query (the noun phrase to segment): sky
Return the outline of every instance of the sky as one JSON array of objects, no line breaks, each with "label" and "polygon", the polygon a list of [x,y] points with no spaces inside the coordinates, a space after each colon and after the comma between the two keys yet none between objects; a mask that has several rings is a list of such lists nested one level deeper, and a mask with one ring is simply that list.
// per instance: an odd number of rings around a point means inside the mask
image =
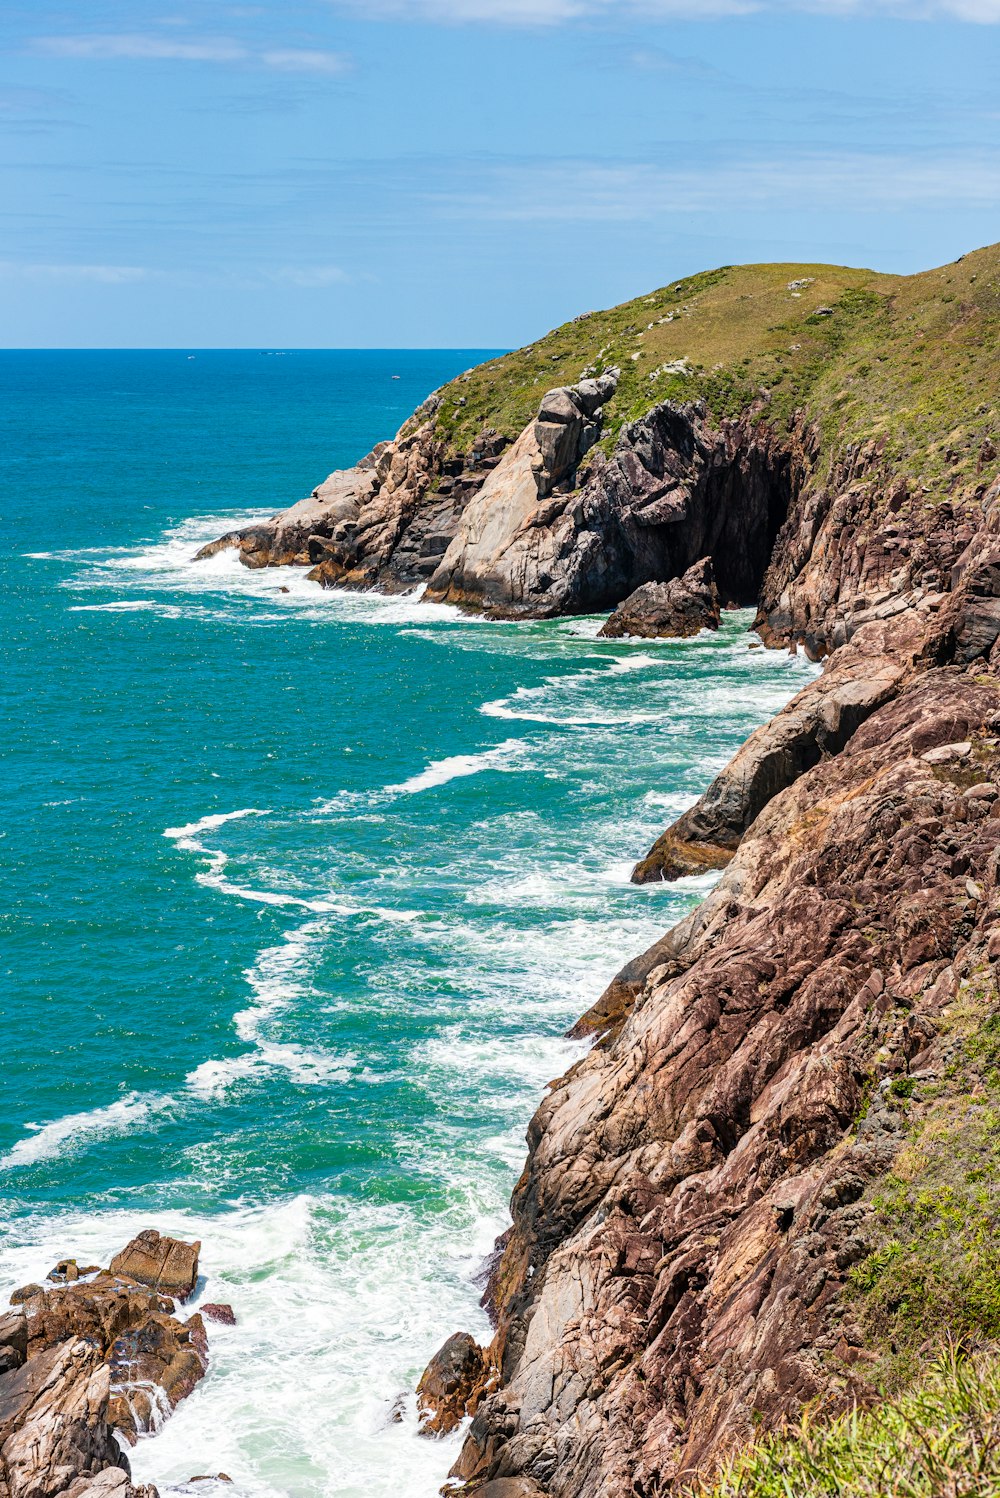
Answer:
[{"label": "sky", "polygon": [[750,261],[826,261],[911,273],[1000,238],[1000,0],[285,0],[285,4],[226,4],[211,0],[3,1],[0,31],[0,342],[4,347],[515,347],[578,313],[619,302],[704,268]]}]

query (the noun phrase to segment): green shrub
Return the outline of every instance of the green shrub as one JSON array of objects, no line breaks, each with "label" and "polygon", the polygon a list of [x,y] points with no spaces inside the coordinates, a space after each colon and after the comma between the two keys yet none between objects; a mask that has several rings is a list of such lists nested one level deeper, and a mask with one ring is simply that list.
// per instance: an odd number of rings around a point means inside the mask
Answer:
[{"label": "green shrub", "polygon": [[699,1498],[882,1498],[1000,1498],[1000,1356],[995,1349],[971,1358],[953,1346],[940,1354],[905,1395],[868,1411],[857,1408],[825,1423],[816,1411],[808,1412],[796,1429],[769,1437],[733,1459],[710,1484],[691,1490]]}]

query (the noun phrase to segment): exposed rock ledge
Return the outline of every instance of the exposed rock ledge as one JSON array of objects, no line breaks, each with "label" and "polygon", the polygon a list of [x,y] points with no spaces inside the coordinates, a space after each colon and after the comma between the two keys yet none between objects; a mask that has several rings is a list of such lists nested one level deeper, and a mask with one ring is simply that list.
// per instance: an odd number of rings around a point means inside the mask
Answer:
[{"label": "exposed rock ledge", "polygon": [[199,1247],[146,1230],[114,1258],[108,1271],[64,1259],[48,1276],[47,1285],[33,1284],[13,1292],[13,1310],[0,1316],[0,1498],[157,1498],[156,1488],[131,1483],[129,1463],[114,1435],[134,1444],[139,1433],[151,1431],[203,1376],[207,1365],[207,1337],[199,1314],[182,1321],[175,1314],[175,1299],[185,1300],[196,1288]]}]

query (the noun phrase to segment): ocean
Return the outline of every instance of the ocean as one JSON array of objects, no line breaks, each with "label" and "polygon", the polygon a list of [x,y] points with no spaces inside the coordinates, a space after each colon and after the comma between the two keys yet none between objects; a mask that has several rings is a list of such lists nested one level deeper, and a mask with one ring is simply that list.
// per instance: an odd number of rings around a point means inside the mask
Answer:
[{"label": "ocean", "polygon": [[477,1278],[523,1163],[525,1126],[545,1088],[583,1049],[563,1034],[620,967],[702,899],[712,877],[638,889],[627,882],[632,863],[706,785],[746,737],[816,672],[806,661],[751,647],[748,613],[728,615],[719,634],[681,642],[598,641],[599,618],[495,624],[406,597],[325,592],[288,568],[249,573],[229,553],[195,564],[197,547],[235,524],[281,509],[391,433],[430,390],[490,352],[13,352],[0,354],[0,637],[4,792],[0,804],[0,961],[4,1022],[0,1103],[0,1300],[66,1255],[103,1262],[142,1226],[202,1240],[203,1299],[232,1303],[237,1326],[211,1326],[211,1372],[158,1433],[131,1453],[135,1477],[177,1495],[195,1473],[228,1472],[238,1498],[433,1498],[459,1441],[418,1438],[412,1388],[428,1358],[454,1329],[488,1337]]}]

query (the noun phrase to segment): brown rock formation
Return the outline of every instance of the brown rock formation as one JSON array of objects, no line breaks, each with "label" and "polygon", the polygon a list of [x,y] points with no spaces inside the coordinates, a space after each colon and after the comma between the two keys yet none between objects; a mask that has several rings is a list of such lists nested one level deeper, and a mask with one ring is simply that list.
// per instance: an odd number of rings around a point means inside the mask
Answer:
[{"label": "brown rock formation", "polygon": [[162,1236],[153,1228],[142,1232],[111,1260],[110,1274],[147,1286],[165,1296],[169,1296],[183,1301],[192,1294],[197,1280],[200,1243],[190,1244]]},{"label": "brown rock formation", "polygon": [[[900,1125],[878,1096],[859,1127],[863,1093],[871,1078],[904,1073],[915,1056],[932,1071],[938,1017],[963,979],[987,961],[1000,898],[997,878],[1000,684],[951,668],[927,671],[869,717],[838,755],[817,764],[765,806],[710,898],[676,935],[672,959],[650,971],[616,1037],[594,1050],[555,1086],[531,1124],[529,1164],[515,1194],[513,1229],[498,1282],[508,1285],[491,1357],[502,1383],[477,1412],[455,1473],[468,1482],[525,1476],[555,1498],[584,1493],[657,1495],[762,1424],[772,1425],[830,1387],[829,1352],[859,1339],[838,1298],[848,1268],[866,1253],[864,1189],[891,1161]],[[938,763],[927,754],[959,739],[963,747]]]},{"label": "brown rock formation", "polygon": [[712,555],[719,592],[727,605],[755,603],[776,536],[810,468],[808,445],[798,434],[781,436],[769,427],[763,411],[752,411],[738,421],[713,422],[703,405],[660,405],[623,430],[609,458],[592,448],[602,429],[603,405],[614,394],[616,375],[612,373],[547,392],[536,416],[511,446],[487,431],[464,460],[447,459],[435,425],[436,397],[425,404],[396,437],[346,472],[333,474],[310,498],[265,522],[224,536],[198,553],[203,558],[232,546],[248,567],[313,564],[310,576],[326,585],[399,591],[426,582],[428,599],[473,607],[500,616],[541,617],[613,607],[643,584],[679,578],[705,556]]},{"label": "brown rock formation", "polygon": [[633,882],[641,884],[672,879],[725,865],[762,809],[777,793],[826,756],[838,753],[869,714],[894,696],[925,663],[922,659],[934,629],[934,615],[943,600],[934,594],[915,607],[884,622],[872,621],[862,625],[849,643],[837,651],[823,675],[803,688],[780,714],[756,731],[693,807],[666,831],[632,873]]},{"label": "brown rock formation", "polygon": [[686,638],[696,635],[703,629],[718,629],[720,621],[720,606],[711,560],[706,558],[690,567],[681,577],[665,583],[646,583],[622,602],[612,614],[599,632],[601,637]]},{"label": "brown rock formation", "polygon": [[200,1308],[200,1314],[208,1320],[227,1325],[235,1325],[237,1319],[232,1307],[226,1303],[203,1303]]},{"label": "brown rock formation", "polygon": [[488,1373],[482,1349],[470,1335],[461,1332],[453,1335],[430,1361],[417,1387],[417,1397],[421,1434],[438,1436],[450,1433],[469,1415],[474,1413],[483,1395]]},{"label": "brown rock formation", "polygon": [[117,1498],[155,1498],[155,1490],[147,1487],[134,1488],[129,1480],[128,1464],[114,1439],[108,1417],[110,1374],[97,1349],[80,1340],[70,1340],[43,1351],[0,1379],[0,1493],[8,1498],[97,1498],[97,1494],[115,1494]]},{"label": "brown rock formation", "polygon": [[147,1230],[112,1261],[113,1270],[80,1269],[74,1259],[63,1260],[50,1274],[47,1288],[35,1283],[13,1293],[11,1300],[16,1309],[0,1318],[0,1498],[156,1498],[156,1489],[131,1485],[128,1463],[114,1437],[115,1429],[133,1443],[139,1433],[154,1430],[162,1418],[195,1386],[207,1367],[207,1342],[200,1314],[182,1323],[173,1315],[174,1302],[156,1287],[166,1285],[189,1294],[197,1277],[198,1248]]}]

